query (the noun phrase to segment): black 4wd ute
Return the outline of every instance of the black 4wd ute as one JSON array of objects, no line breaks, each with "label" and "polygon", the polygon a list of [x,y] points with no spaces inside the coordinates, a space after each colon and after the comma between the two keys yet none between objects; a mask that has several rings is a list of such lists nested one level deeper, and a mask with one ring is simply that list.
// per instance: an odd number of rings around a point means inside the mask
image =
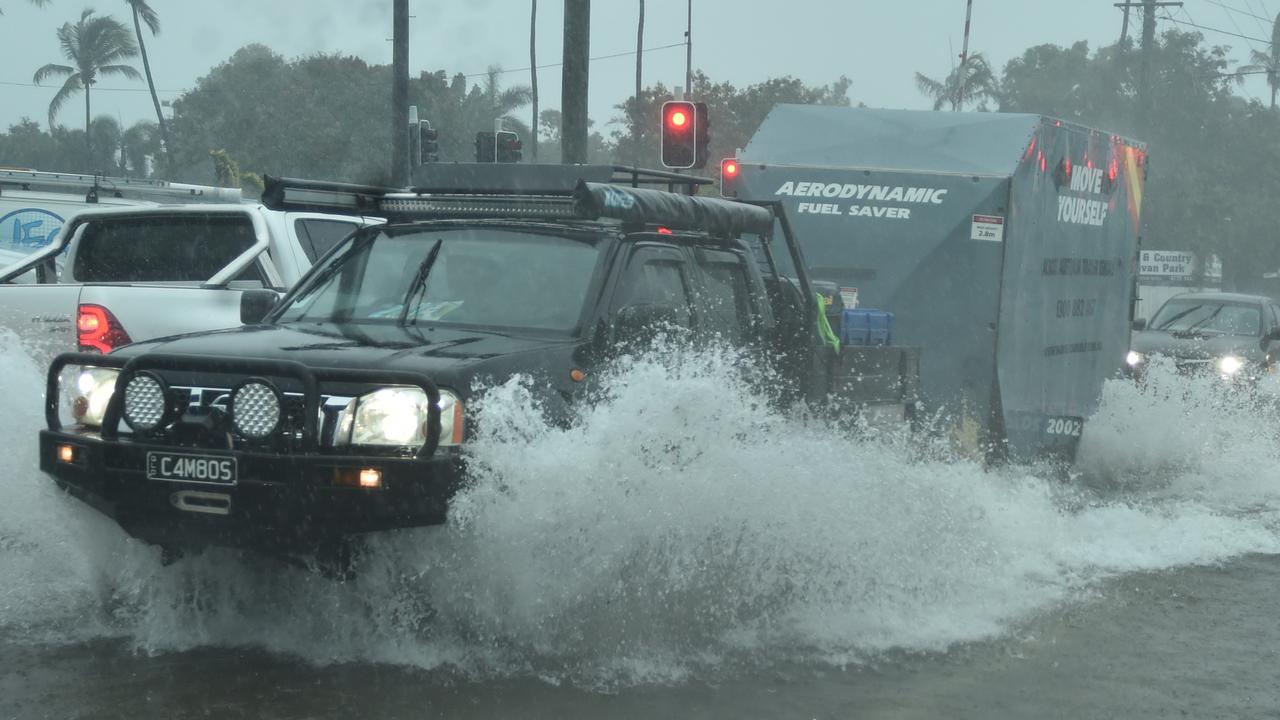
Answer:
[{"label": "black 4wd ute", "polygon": [[261,323],[134,344],[107,355],[61,354],[49,369],[45,429],[40,434],[41,467],[67,490],[115,519],[130,535],[172,549],[226,544],[282,553],[306,553],[355,533],[441,523],[463,476],[462,448],[468,439],[470,394],[475,380],[500,381],[518,372],[538,378],[551,412],[565,414],[586,385],[583,381],[621,345],[643,337],[661,322],[758,350],[791,382],[790,396],[814,401],[840,394],[855,402],[905,407],[913,403],[917,355],[899,348],[857,348],[855,367],[844,367],[806,275],[802,256],[777,209],[640,187],[705,181],[663,172],[628,170],[622,174],[631,186],[609,183],[622,168],[507,166],[481,192],[462,167],[442,168],[434,186],[402,190],[269,178],[265,202],[274,207],[377,215],[391,222],[360,229],[332,249],[274,308],[262,308]]}]

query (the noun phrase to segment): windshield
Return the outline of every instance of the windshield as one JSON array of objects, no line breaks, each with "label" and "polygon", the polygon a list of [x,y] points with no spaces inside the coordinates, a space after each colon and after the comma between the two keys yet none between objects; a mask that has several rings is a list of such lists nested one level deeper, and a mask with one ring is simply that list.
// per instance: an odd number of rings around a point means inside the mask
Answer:
[{"label": "windshield", "polygon": [[482,326],[486,327],[567,332],[577,327],[600,253],[592,242],[547,234],[491,228],[465,228],[389,234],[385,232],[352,243],[304,289],[282,313],[277,322]]},{"label": "windshield", "polygon": [[1150,329],[1176,333],[1196,333],[1228,335],[1258,336],[1261,332],[1261,314],[1259,305],[1240,302],[1228,302],[1204,299],[1173,299],[1166,303],[1153,318]]}]

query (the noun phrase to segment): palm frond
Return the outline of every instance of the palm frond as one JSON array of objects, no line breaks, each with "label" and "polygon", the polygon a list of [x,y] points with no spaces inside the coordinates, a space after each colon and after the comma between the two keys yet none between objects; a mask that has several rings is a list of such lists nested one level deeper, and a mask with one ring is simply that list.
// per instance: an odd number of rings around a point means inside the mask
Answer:
[{"label": "palm frond", "polygon": [[98,66],[98,71],[102,76],[115,75],[119,75],[131,80],[144,80],[143,76],[132,66],[120,64]]},{"label": "palm frond", "polygon": [[51,76],[56,75],[71,75],[75,73],[75,68],[65,65],[51,63],[43,66],[37,70],[33,76],[33,83],[38,85]]},{"label": "palm frond", "polygon": [[149,29],[153,35],[158,35],[160,31],[160,24],[158,13],[149,4],[148,0],[125,0],[133,12],[137,14],[142,21]]},{"label": "palm frond", "polygon": [[67,79],[51,101],[49,106],[48,113],[49,125],[51,131],[54,126],[54,119],[60,109],[73,94],[83,89],[83,85],[79,73],[75,73],[70,76]]}]

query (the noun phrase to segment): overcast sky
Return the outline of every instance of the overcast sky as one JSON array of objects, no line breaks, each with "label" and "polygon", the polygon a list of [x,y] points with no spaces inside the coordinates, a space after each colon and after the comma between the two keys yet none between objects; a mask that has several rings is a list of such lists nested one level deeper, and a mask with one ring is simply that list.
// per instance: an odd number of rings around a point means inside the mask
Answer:
[{"label": "overcast sky", "polygon": [[[926,103],[914,88],[913,72],[944,76],[961,49],[965,0],[788,0],[693,0],[693,64],[714,79],[746,84],[789,73],[815,85],[830,82],[843,74],[852,79],[851,99],[874,107],[923,108]],[[349,52],[377,64],[390,63],[391,0],[150,0],[162,19],[162,34],[146,40],[161,99],[173,99],[243,45],[260,42],[289,58],[317,52]],[[529,0],[411,0],[411,72],[440,69],[482,75],[487,67],[528,68]],[[43,123],[57,86],[31,87],[33,70],[48,62],[63,62],[54,33],[59,24],[75,19],[86,5],[128,21],[124,0],[53,0],[41,10],[22,0],[0,1],[0,128],[28,116]],[[1121,15],[1110,0],[974,0],[971,50],[984,52],[998,67],[1031,45],[1087,40],[1092,47],[1112,42],[1120,35]],[[683,85],[685,58],[684,46],[655,49],[684,42],[686,0],[648,0],[645,33],[644,82]],[[1188,0],[1174,18],[1256,38],[1270,37],[1268,25],[1256,16],[1273,17],[1280,0]],[[636,0],[593,0],[591,57],[630,53],[636,47]],[[607,131],[616,105],[633,91],[634,54],[594,60],[591,65],[590,110],[597,127]],[[153,115],[145,85],[112,78],[94,96],[94,113],[116,115],[127,123]],[[539,66],[560,62],[563,0],[542,0],[539,4],[537,52]],[[559,66],[538,70],[542,107],[559,107]],[[1232,45],[1235,58],[1246,62],[1250,41],[1218,33],[1206,33],[1209,42]],[[78,126],[84,107],[73,101],[64,108],[58,121]],[[1255,76],[1241,92],[1265,96],[1265,81]],[[528,84],[528,69],[504,75],[504,84]]]}]

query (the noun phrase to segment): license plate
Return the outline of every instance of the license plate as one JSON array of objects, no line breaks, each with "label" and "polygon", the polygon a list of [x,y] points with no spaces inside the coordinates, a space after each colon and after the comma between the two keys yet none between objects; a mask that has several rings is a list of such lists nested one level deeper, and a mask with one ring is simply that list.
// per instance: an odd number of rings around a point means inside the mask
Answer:
[{"label": "license plate", "polygon": [[229,485],[235,484],[237,479],[237,469],[235,457],[153,452],[148,452],[146,459],[146,477],[151,480]]}]

